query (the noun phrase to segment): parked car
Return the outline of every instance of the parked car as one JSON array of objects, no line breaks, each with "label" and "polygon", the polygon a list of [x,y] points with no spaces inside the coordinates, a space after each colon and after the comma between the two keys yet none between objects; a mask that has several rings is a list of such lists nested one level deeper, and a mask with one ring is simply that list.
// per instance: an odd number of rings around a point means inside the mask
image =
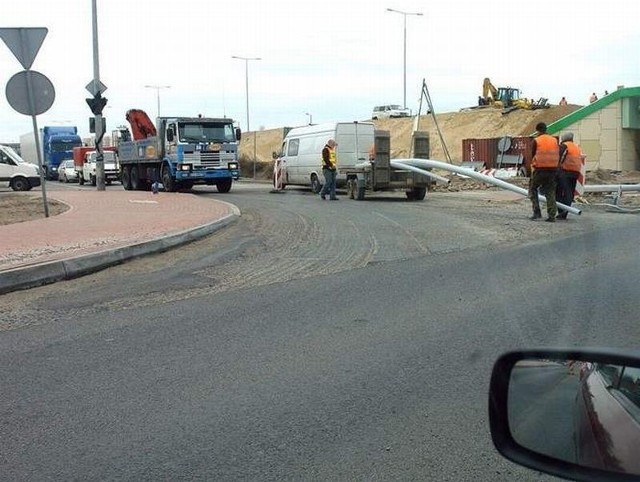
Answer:
[{"label": "parked car", "polygon": [[78,181],[78,176],[73,159],[69,160],[66,160],[61,163],[59,167],[58,174],[58,180],[65,183]]},{"label": "parked car", "polygon": [[0,182],[8,182],[10,187],[15,191],[27,191],[41,184],[39,167],[34,164],[26,162],[9,146],[0,145]]},{"label": "parked car", "polygon": [[372,114],[372,119],[374,120],[388,118],[393,118],[408,117],[411,115],[411,111],[409,109],[403,108],[399,105],[383,105],[374,107]]}]

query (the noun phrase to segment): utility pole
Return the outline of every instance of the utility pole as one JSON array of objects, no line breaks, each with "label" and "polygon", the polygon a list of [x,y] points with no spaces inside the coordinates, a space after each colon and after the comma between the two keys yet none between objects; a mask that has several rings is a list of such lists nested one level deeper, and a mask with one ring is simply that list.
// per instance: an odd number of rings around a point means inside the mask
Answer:
[{"label": "utility pole", "polygon": [[393,9],[387,7],[387,11],[400,14],[404,16],[403,52],[403,95],[403,106],[406,110],[407,107],[406,100],[406,69],[407,35],[406,20],[408,15],[420,16],[424,15],[419,12],[406,12]]},{"label": "utility pole", "polygon": [[[249,103],[249,88],[248,65],[249,61],[254,60],[261,60],[261,58],[257,57],[252,58],[239,56],[232,56],[233,59],[239,59],[245,61],[245,79],[246,101],[246,107],[247,129],[247,134],[250,130],[250,126]],[[255,180],[256,174],[256,132],[254,132],[254,143],[253,166],[253,177]]]},{"label": "utility pole", "polygon": [[106,86],[100,82],[99,65],[98,31],[97,18],[97,0],[92,0],[92,20],[93,52],[93,81],[89,83],[86,88],[94,97],[90,99],[86,99],[89,106],[95,117],[94,121],[95,125],[96,170],[96,186],[98,191],[105,191],[104,163],[104,156],[102,148],[102,142],[105,132],[105,127],[102,112],[108,100],[102,97],[102,93],[106,90]]}]

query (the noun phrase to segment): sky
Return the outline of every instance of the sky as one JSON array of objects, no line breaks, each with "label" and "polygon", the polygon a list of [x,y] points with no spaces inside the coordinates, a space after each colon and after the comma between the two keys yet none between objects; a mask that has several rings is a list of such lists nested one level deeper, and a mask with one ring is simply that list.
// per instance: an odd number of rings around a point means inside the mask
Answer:
[{"label": "sky", "polygon": [[[97,12],[100,81],[108,87],[103,96],[109,100],[103,114],[107,120],[107,131],[126,123],[126,111],[133,108],[144,109],[153,120],[158,113],[158,96],[162,116],[226,116],[234,119],[244,131],[266,129],[325,122],[369,119],[375,104],[404,104],[404,25],[406,20],[406,106],[417,112],[424,79],[436,113],[452,112],[476,104],[485,76],[495,85],[520,88],[522,97],[547,98],[554,104],[564,95],[571,104],[585,105],[593,91],[600,96],[621,86],[640,87],[640,30],[636,22],[640,15],[640,3],[634,0],[541,0],[525,4],[511,0],[480,2],[476,0],[179,0],[96,0]],[[38,125],[76,125],[84,138],[89,135],[88,83],[94,78],[92,0],[25,0],[3,4],[0,28],[47,27],[48,33],[31,69],[46,75],[55,86],[56,98],[50,110],[36,117]],[[17,142],[21,134],[32,131],[32,119],[13,110],[4,95],[9,78],[24,69],[5,44],[0,41],[0,142]],[[231,57],[261,58],[247,61]],[[247,77],[249,112],[247,116]]]}]

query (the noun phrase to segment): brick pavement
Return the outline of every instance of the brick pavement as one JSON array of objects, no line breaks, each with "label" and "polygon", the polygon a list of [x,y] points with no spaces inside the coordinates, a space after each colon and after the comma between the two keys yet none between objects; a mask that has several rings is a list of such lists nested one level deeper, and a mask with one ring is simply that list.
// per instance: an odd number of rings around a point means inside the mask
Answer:
[{"label": "brick pavement", "polygon": [[0,226],[0,271],[50,261],[63,259],[139,243],[178,233],[215,222],[237,212],[235,206],[189,193],[157,193],[134,191],[121,191],[55,190],[48,194],[48,199],[56,199],[69,205],[70,209],[63,214],[21,223]]}]

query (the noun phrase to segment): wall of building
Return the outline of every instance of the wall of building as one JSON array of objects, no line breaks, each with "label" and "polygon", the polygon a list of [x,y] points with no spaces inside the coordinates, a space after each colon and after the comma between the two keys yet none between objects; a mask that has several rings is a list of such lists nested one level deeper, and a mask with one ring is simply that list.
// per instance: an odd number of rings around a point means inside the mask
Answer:
[{"label": "wall of building", "polygon": [[587,170],[604,169],[620,171],[640,170],[640,131],[638,127],[638,118],[639,102],[637,97],[619,99],[597,110],[554,134],[559,136],[568,131],[574,132],[574,139],[580,146],[586,156]]}]

